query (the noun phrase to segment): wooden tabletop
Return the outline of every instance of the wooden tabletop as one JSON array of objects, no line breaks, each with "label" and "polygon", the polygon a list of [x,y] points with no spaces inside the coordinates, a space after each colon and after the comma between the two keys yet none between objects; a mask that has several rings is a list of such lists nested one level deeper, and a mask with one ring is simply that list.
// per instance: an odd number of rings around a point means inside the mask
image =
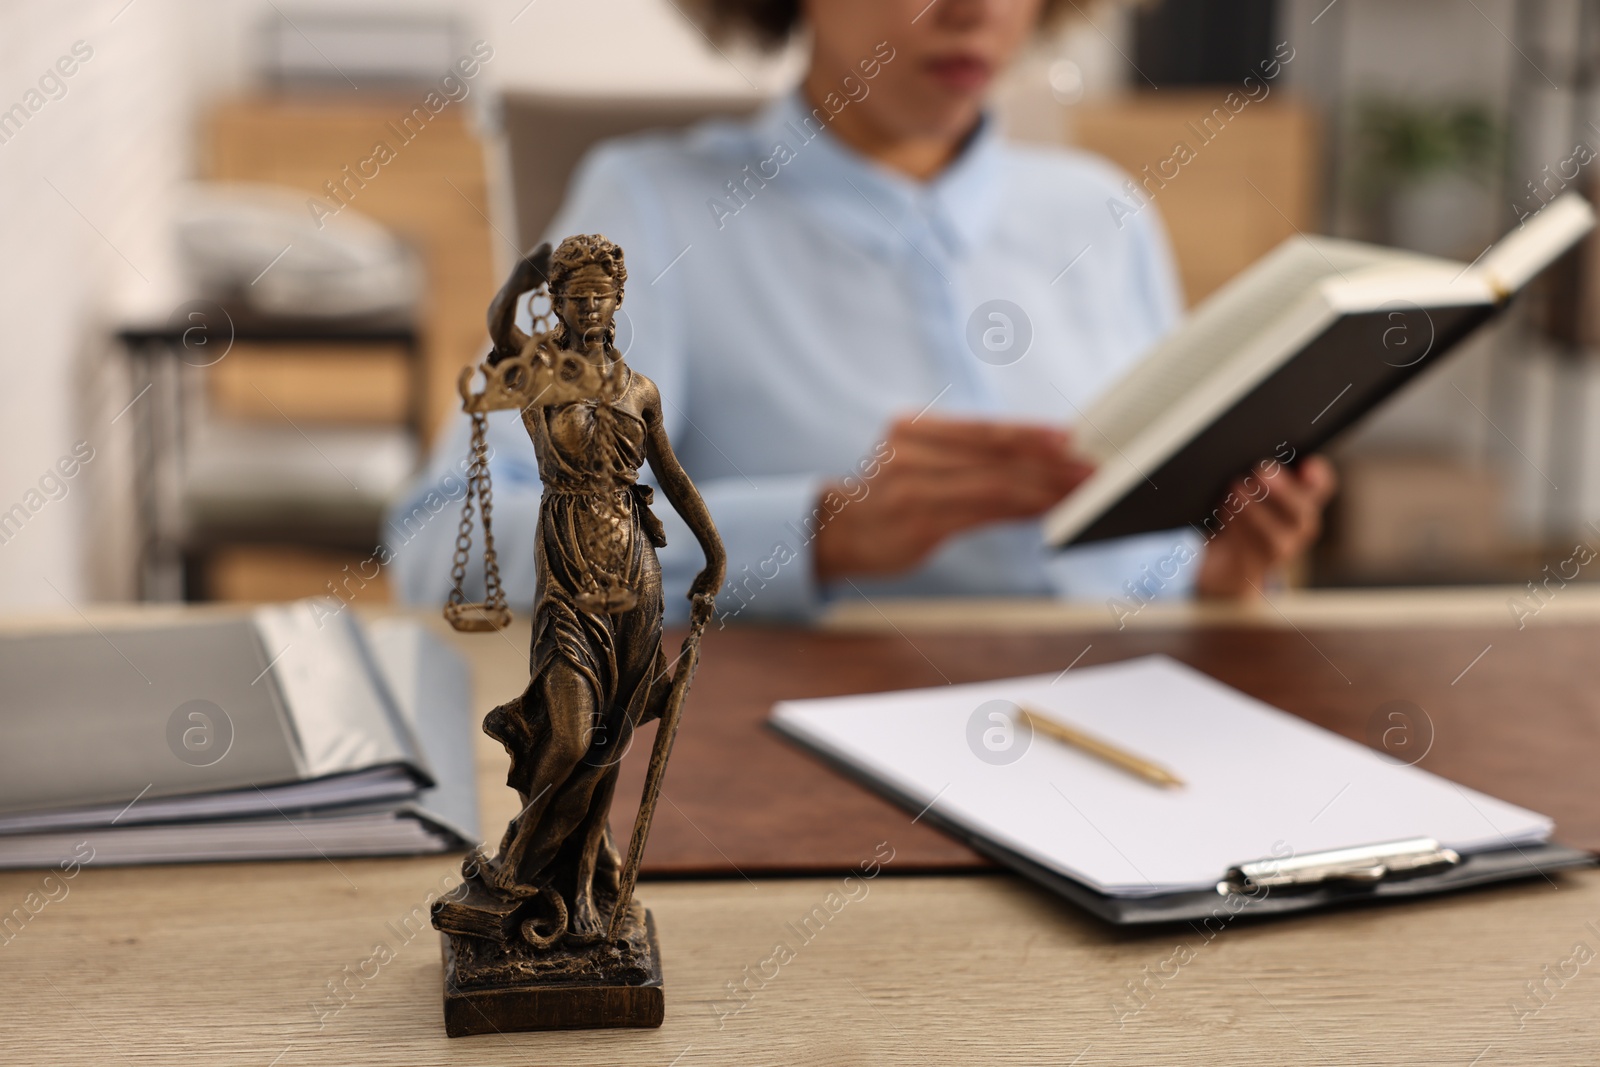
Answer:
[{"label": "wooden tabletop", "polygon": [[[880,838],[895,855],[877,879],[846,884],[840,876],[647,881],[640,894],[657,915],[667,982],[667,1024],[655,1031],[443,1037],[438,936],[418,918],[455,869],[458,857],[84,870],[65,883],[37,871],[0,872],[0,915],[32,906],[25,923],[0,935],[0,974],[8,1006],[0,1022],[6,1064],[676,1064],[1278,1064],[1569,1064],[1600,1059],[1600,876],[1570,875],[1405,904],[1238,925],[1133,933],[1112,929],[1006,874],[907,875],[920,827],[898,817]],[[1347,717],[1405,681],[1428,695],[1439,771],[1463,778],[1510,768],[1521,801],[1567,794],[1566,773],[1544,776],[1516,769],[1593,743],[1591,706],[1582,696],[1593,634],[1586,625],[1549,616],[1535,628],[1494,627],[1487,612],[1453,642],[1435,633],[1424,656],[1395,655],[1373,674],[1355,663],[1373,649],[1355,625],[1296,631],[1280,619],[1186,620],[1178,630],[1142,624],[1128,629],[1182,657],[1204,654],[1219,677],[1349,734],[1364,735]],[[788,636],[903,664],[907,684],[925,684],[911,660],[950,673],[943,636],[896,621],[872,634]],[[460,640],[474,662],[478,704],[487,708],[526,681],[523,634]],[[1042,653],[1032,642],[1065,640],[1068,661],[1086,644],[1111,649],[1114,631],[1073,624],[1015,640],[981,635],[987,664],[1000,671]],[[498,828],[515,808],[503,782],[504,758],[485,737],[479,746],[485,829]],[[1567,705],[1536,732],[1525,726],[1528,703],[1548,685],[1533,669],[1556,671]],[[1467,704],[1503,703],[1498,721],[1446,709],[1434,695],[1472,683],[1485,689]],[[728,632],[708,644],[706,703],[717,691],[712,655],[775,636]],[[1571,840],[1595,832],[1580,802],[1557,816]],[[1460,678],[1434,679],[1440,668],[1466,669],[1479,637],[1494,646]],[[1515,652],[1518,636],[1546,651]],[[1325,696],[1358,689],[1360,701]],[[827,685],[860,679],[846,671]]]},{"label": "wooden tabletop", "polygon": [[[646,856],[646,874],[749,876],[847,872],[883,838],[896,837],[901,871],[952,872],[990,866],[973,852],[844,777],[765,726],[770,708],[777,700],[923,687],[1068,671],[1160,652],[1275,706],[1451,780],[1554,817],[1558,841],[1600,851],[1600,810],[1592,785],[1600,757],[1600,687],[1586,664],[1600,647],[1600,621],[1516,629],[1488,624],[1267,627],[1234,619],[1208,625],[1082,632],[893,630],[833,632],[751,627],[708,632],[703,659],[676,744]],[[631,826],[654,733],[648,726],[627,755],[612,817],[616,827]]]}]

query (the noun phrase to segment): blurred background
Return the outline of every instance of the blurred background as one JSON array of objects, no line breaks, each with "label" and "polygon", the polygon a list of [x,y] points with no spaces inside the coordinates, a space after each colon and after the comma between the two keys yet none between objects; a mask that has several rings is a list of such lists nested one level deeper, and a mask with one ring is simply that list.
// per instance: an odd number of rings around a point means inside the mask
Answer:
[{"label": "blurred background", "polygon": [[[254,0],[0,3],[0,606],[53,608],[106,599],[261,601],[332,592],[353,603],[388,599],[378,542],[404,541],[405,531],[380,531],[384,501],[406,480],[455,404],[454,377],[484,349],[483,310],[515,254],[535,243],[583,149],[599,136],[751,109],[798,77],[803,45],[776,57],[711,44],[672,0],[482,0],[478,3]],[[1161,161],[1264,54],[1285,57],[1279,77],[1157,196],[1191,305],[1296,230],[1353,237],[1471,261],[1505,230],[1568,187],[1591,194],[1600,146],[1595,76],[1600,56],[1600,3],[1578,0],[1177,0],[1133,7],[1081,0],[1082,18],[1036,45],[999,88],[997,111],[1014,138],[1087,147],[1134,174]],[[1530,582],[1600,534],[1600,280],[1585,246],[1494,328],[1416,383],[1336,449],[1343,485],[1324,539],[1293,580],[1320,586]]]}]

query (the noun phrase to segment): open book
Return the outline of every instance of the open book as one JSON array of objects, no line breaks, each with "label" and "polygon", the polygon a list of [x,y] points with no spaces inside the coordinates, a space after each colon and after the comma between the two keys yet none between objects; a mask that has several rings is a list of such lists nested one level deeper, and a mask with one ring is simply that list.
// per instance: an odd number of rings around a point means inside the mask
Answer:
[{"label": "open book", "polygon": [[1214,534],[1228,513],[1216,511],[1231,484],[1263,459],[1288,462],[1317,450],[1425,368],[1433,365],[1594,226],[1595,213],[1583,198],[1569,193],[1552,202],[1470,265],[1338,239],[1303,236],[1289,239],[1210,297],[1082,415],[1077,430],[1080,447],[1100,464],[1093,476],[1044,517],[1046,541],[1056,547],[1189,525]]}]

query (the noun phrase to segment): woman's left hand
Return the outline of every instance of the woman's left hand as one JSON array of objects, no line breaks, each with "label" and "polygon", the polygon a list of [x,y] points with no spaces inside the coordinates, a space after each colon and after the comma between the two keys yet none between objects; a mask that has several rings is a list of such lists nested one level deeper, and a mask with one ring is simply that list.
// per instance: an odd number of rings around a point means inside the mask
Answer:
[{"label": "woman's left hand", "polygon": [[[1269,574],[1303,553],[1321,532],[1323,510],[1337,487],[1337,477],[1331,462],[1320,456],[1312,456],[1293,468],[1270,461],[1257,466],[1252,478],[1235,484],[1229,494],[1246,503],[1206,545],[1197,582],[1197,593],[1203,597],[1250,598],[1261,595]],[[1255,491],[1250,493],[1248,481],[1256,481]]]}]

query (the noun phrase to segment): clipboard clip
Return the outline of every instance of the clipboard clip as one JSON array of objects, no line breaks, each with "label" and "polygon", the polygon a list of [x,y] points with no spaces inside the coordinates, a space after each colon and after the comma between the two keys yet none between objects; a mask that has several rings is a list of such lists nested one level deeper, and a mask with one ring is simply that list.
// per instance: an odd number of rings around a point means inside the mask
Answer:
[{"label": "clipboard clip", "polygon": [[1333,882],[1373,885],[1389,879],[1432,873],[1458,864],[1462,858],[1454,850],[1443,847],[1433,838],[1413,838],[1393,842],[1279,858],[1268,858],[1230,868],[1224,880],[1216,884],[1219,895],[1253,894],[1261,890],[1282,887],[1314,887]]}]

